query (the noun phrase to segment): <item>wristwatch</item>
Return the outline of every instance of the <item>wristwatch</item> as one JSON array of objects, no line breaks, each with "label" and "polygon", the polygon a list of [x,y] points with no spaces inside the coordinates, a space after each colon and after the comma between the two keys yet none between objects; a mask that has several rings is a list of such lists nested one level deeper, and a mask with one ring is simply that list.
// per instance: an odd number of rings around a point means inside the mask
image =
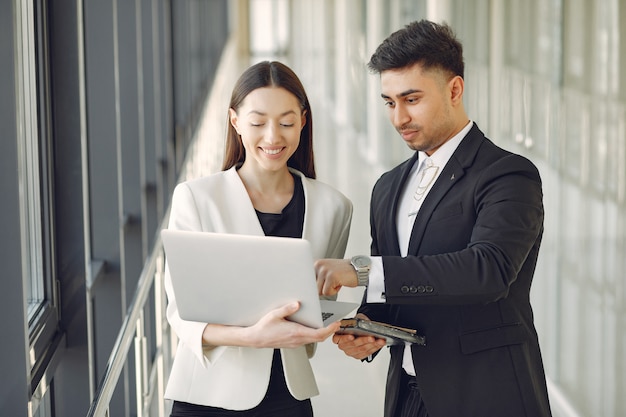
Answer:
[{"label": "wristwatch", "polygon": [[351,263],[355,270],[357,274],[358,286],[368,286],[369,282],[369,273],[371,266],[371,261],[370,257],[363,255],[356,255],[351,258]]}]

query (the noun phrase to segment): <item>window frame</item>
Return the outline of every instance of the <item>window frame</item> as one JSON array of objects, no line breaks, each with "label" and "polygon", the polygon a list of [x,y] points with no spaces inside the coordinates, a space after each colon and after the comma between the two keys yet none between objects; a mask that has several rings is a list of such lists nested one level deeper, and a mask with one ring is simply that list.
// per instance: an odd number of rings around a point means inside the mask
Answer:
[{"label": "window frame", "polygon": [[55,240],[53,202],[53,141],[52,137],[50,73],[48,39],[48,17],[47,0],[36,0],[32,2],[18,2],[16,12],[16,27],[18,35],[16,67],[18,75],[16,90],[18,121],[22,128],[18,134],[18,163],[20,196],[20,227],[22,231],[22,255],[25,311],[28,339],[28,361],[31,410],[36,413],[41,395],[45,395],[51,381],[45,377],[52,374],[48,371],[61,337],[59,329],[59,300],[58,281],[56,277],[54,244]]}]

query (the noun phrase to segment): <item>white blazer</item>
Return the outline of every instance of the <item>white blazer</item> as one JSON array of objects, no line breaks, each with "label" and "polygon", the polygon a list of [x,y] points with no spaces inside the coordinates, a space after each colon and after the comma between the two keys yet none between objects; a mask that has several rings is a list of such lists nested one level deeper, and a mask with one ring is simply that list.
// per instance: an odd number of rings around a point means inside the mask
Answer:
[{"label": "white blazer", "polygon": [[[269,381],[273,352],[272,348],[216,347],[208,349],[202,347],[202,336],[206,323],[184,321],[179,316],[171,284],[169,270],[166,264],[165,277],[165,287],[168,298],[167,319],[180,340],[165,393],[165,398],[196,404],[235,410],[245,410],[257,406],[265,396]],[[234,168],[177,185],[173,194],[169,225],[170,229],[257,235],[264,235],[253,205],[239,176]],[[306,177],[296,170],[291,170],[302,179],[305,197],[305,210],[303,237],[311,243],[314,258],[343,258],[346,249],[352,214],[352,203],[342,194],[328,185]],[[294,349],[281,349],[282,363],[288,388],[292,395],[300,401],[319,394],[309,360],[314,352],[314,346],[302,346]]]}]

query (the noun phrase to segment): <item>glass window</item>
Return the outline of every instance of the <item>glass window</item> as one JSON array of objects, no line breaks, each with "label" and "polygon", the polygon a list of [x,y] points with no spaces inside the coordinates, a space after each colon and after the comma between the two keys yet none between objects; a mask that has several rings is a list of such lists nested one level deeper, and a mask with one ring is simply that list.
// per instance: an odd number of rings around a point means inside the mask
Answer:
[{"label": "glass window", "polygon": [[29,403],[29,415],[33,417],[49,417],[54,416],[53,403],[53,393],[54,391],[52,385],[43,391],[38,391],[34,394]]},{"label": "glass window", "polygon": [[590,17],[593,16],[592,3],[584,2],[581,0],[572,0],[574,1],[564,3],[563,12],[563,28],[564,32],[563,41],[563,82],[565,87],[575,88],[583,92],[588,92],[591,85],[590,62],[589,58],[591,49],[592,35],[592,25],[590,25]]},{"label": "glass window", "polygon": [[24,253],[27,259],[28,276],[26,282],[29,325],[33,323],[48,304],[55,304],[53,298],[54,289],[51,264],[52,260],[51,233],[52,229],[50,200],[52,183],[51,178],[51,139],[48,58],[46,17],[46,7],[44,2],[36,2],[33,12],[34,46],[32,53],[34,60],[34,66],[25,72],[24,86],[33,92],[25,96],[25,108],[33,111],[24,113],[28,118],[27,123],[33,127],[24,138],[22,150],[22,185],[24,192],[23,226],[28,237]]},{"label": "glass window", "polygon": [[[17,10],[19,52],[18,63],[19,76],[18,83],[18,119],[21,126],[18,141],[19,174],[21,191],[20,205],[21,209],[22,247],[27,310],[30,341],[29,356],[31,369],[45,369],[44,352],[56,335],[58,317],[56,297],[56,282],[53,272],[53,226],[50,200],[52,194],[51,143],[50,102],[47,15],[46,1],[40,0],[32,3],[26,2],[19,3]],[[41,372],[37,372],[37,376],[31,375],[31,386],[34,390],[40,382]]]},{"label": "glass window", "polygon": [[34,83],[34,93],[25,99],[36,101],[28,104],[35,112],[31,117],[34,128],[24,144],[23,166],[24,170],[22,184],[25,189],[25,214],[24,225],[27,229],[28,241],[28,247],[25,253],[28,257],[29,261],[27,284],[29,322],[33,321],[37,314],[49,298],[50,286],[46,279],[47,274],[45,270],[44,237],[43,231],[50,219],[45,215],[46,201],[48,196],[46,182],[48,165],[47,154],[47,145],[49,141],[48,92],[47,47],[45,30],[44,3],[36,2],[34,13],[34,31],[35,35],[34,44],[35,65],[32,76]]},{"label": "glass window", "polygon": [[286,0],[250,0],[250,47],[252,55],[260,59],[268,59],[285,55],[289,46],[289,28],[288,23],[289,5]]}]

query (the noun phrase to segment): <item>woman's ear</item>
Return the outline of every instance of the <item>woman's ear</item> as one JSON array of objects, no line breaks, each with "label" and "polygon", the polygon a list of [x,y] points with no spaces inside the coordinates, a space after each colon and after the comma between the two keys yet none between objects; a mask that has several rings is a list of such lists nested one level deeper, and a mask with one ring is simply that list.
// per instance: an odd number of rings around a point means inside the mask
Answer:
[{"label": "woman's ear", "polygon": [[230,122],[233,127],[237,132],[239,135],[240,133],[238,129],[238,118],[237,114],[235,110],[231,108],[229,108],[229,116]]},{"label": "woman's ear", "polygon": [[301,130],[303,129],[306,124],[307,119],[306,118],[307,110],[303,110],[301,116]]}]

